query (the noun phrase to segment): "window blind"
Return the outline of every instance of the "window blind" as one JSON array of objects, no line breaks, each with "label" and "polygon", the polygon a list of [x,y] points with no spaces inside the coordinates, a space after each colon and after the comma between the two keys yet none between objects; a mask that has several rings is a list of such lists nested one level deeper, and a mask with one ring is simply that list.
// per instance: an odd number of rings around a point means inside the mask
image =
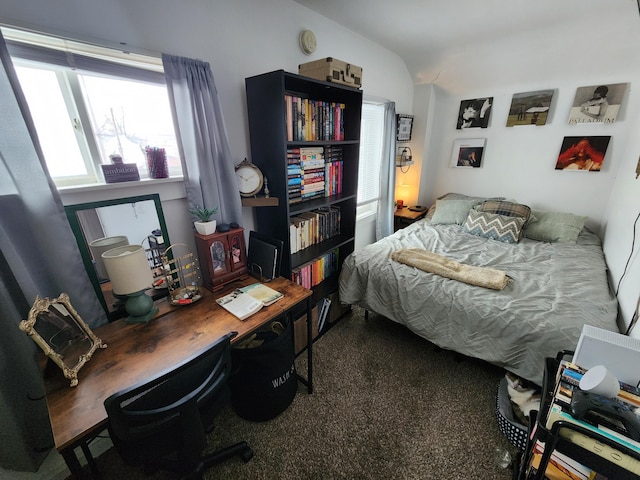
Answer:
[{"label": "window blind", "polygon": [[361,119],[360,156],[358,178],[358,189],[357,202],[358,206],[377,201],[380,195],[379,182],[381,157],[382,155],[382,146],[384,131],[384,105],[364,102],[363,101]]}]

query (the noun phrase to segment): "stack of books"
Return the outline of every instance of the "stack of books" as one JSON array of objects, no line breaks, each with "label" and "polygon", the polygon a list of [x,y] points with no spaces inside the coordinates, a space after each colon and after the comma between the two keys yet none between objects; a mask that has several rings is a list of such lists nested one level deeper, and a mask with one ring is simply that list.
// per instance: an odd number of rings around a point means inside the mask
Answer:
[{"label": "stack of books", "polygon": [[302,201],[301,189],[302,183],[302,171],[300,161],[301,161],[300,154],[300,148],[287,148],[287,162],[288,186],[287,184],[289,203],[294,204]]},{"label": "stack of books", "polygon": [[300,148],[301,189],[301,194],[302,200],[306,200],[325,195],[325,170],[324,149],[321,147],[304,147]]},{"label": "stack of books", "polygon": [[325,171],[325,196],[332,196],[342,193],[343,156],[342,147],[338,146],[326,146],[324,149]]},{"label": "stack of books", "polygon": [[[552,403],[544,423],[547,429],[551,430],[555,422],[562,421],[578,425],[598,435],[630,449],[640,454],[640,442],[633,439],[620,421],[599,411],[589,411],[579,419],[574,417],[571,412],[571,402],[574,392],[579,390],[579,383],[586,370],[569,361],[562,361],[558,369]],[[598,440],[594,437],[564,427],[559,432],[560,436],[636,474],[640,474],[640,461]],[[547,468],[546,476],[551,479],[596,478],[595,472],[554,450]],[[640,413],[640,389],[620,381],[620,391],[615,400],[622,402],[630,408]],[[534,446],[533,465],[536,469],[544,450],[544,443],[538,441]]]}]

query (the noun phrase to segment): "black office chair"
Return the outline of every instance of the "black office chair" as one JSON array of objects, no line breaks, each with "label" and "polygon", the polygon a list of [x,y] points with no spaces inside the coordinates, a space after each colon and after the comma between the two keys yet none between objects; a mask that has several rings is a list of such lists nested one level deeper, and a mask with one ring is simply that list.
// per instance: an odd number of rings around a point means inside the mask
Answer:
[{"label": "black office chair", "polygon": [[230,340],[237,332],[232,332],[169,371],[143,383],[123,390],[107,398],[104,403],[108,416],[108,429],[115,448],[128,465],[142,465],[148,474],[160,468],[177,472],[188,478],[200,479],[205,469],[237,454],[247,463],[253,456],[253,450],[243,441],[202,457],[202,453],[207,445],[206,435],[213,430],[213,420],[220,410],[229,402],[230,392],[227,382],[231,372]]}]

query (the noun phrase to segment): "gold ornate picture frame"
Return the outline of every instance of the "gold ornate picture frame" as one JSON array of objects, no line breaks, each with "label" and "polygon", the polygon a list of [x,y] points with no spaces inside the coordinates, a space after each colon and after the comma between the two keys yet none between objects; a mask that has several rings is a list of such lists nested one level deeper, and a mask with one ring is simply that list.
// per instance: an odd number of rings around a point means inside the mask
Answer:
[{"label": "gold ornate picture frame", "polygon": [[70,387],[78,385],[78,372],[84,364],[88,362],[96,350],[106,348],[106,344],[94,334],[90,328],[81,318],[71,303],[69,296],[63,292],[58,298],[54,299],[36,297],[27,319],[20,322],[19,328],[32,338],[36,343],[53,362],[61,368],[65,377],[70,380]]}]

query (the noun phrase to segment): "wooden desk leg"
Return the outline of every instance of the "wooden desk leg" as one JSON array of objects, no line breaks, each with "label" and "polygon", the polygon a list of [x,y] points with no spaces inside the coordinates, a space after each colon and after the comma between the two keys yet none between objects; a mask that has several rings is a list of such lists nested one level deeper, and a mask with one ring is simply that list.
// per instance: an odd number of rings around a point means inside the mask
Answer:
[{"label": "wooden desk leg", "polygon": [[311,302],[311,297],[308,297],[306,301],[307,309],[307,347],[308,367],[307,378],[308,382],[307,385],[308,393],[311,394],[313,393],[313,368],[312,357],[313,337],[312,326],[313,326]]}]

